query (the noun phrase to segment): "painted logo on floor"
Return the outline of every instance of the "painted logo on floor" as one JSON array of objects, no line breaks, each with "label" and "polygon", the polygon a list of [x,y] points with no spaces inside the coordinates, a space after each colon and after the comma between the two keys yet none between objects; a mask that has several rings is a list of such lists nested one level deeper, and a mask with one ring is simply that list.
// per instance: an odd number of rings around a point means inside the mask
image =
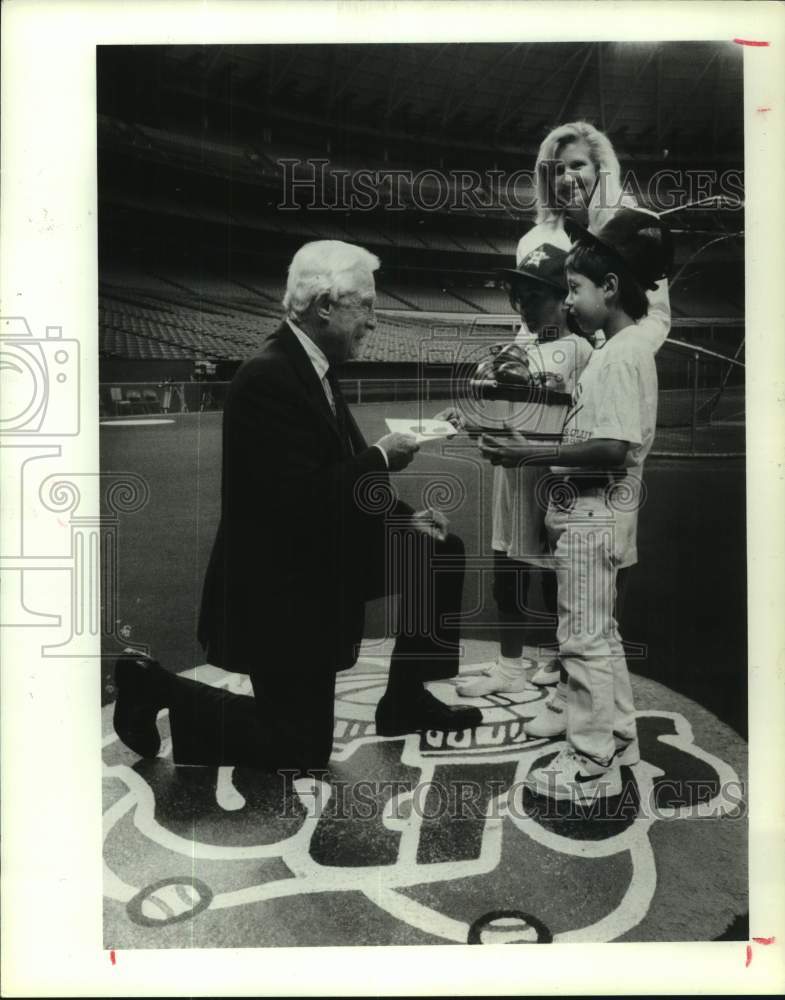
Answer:
[{"label": "painted logo on floor", "polygon": [[[476,705],[483,712],[483,724],[475,729],[456,732],[426,731],[419,737],[418,752],[424,756],[444,757],[457,754],[462,757],[469,755],[477,758],[507,750],[518,751],[523,744],[533,745],[524,732],[524,723],[534,717],[542,706],[549,689],[528,689],[518,693],[475,698],[469,700],[458,698],[453,681],[431,682],[428,687],[439,699],[449,704]],[[374,718],[375,707],[385,689],[385,677],[377,672],[357,673],[353,671],[348,675],[338,675],[336,687],[334,757],[344,759],[355,751],[357,745],[367,740],[377,740]]]},{"label": "painted logo on floor", "polygon": [[[522,725],[542,707],[543,691],[475,700],[483,708],[484,724],[473,733],[426,733],[386,739],[376,736],[372,713],[384,687],[384,675],[364,668],[362,660],[350,674],[339,675],[331,782],[302,778],[287,786],[281,778],[242,768],[174,768],[166,739],[158,760],[128,763],[129,755],[110,734],[103,745],[108,802],[104,816],[105,896],[125,905],[128,920],[138,926],[161,927],[197,917],[201,922],[222,910],[309,896],[317,925],[321,911],[329,927],[330,894],[361,894],[372,906],[431,942],[486,943],[598,942],[619,939],[655,916],[659,861],[667,844],[678,844],[682,862],[692,854],[705,866],[714,824],[743,814],[743,788],[733,767],[695,743],[690,722],[679,712],[639,712],[640,763],[622,769],[623,795],[579,807],[535,797],[522,784],[527,772],[560,750],[560,742],[527,739]],[[249,694],[247,679],[202,666],[190,676]],[[431,687],[445,701],[457,700],[451,682]],[[691,836],[684,840],[684,820],[706,820],[690,826]],[[332,943],[317,938],[290,943]]]}]

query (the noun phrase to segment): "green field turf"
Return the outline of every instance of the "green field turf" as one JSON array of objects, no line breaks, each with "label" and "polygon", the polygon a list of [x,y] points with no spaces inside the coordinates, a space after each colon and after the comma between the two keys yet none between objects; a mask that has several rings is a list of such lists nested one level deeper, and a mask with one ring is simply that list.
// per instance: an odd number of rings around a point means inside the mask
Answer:
[{"label": "green field turf", "polygon": [[[630,669],[692,697],[745,735],[746,731],[746,624],[745,485],[743,459],[650,459],[646,473],[648,500],[640,516],[639,565],[632,571],[622,626],[625,641],[645,647],[645,656],[630,658]],[[123,641],[146,646],[168,668],[180,671],[205,661],[195,636],[201,585],[220,511],[220,411],[172,415],[172,423],[145,427],[101,426],[101,471],[144,476],[150,488],[150,499],[143,511],[120,516],[117,639],[108,638],[104,644],[107,655],[116,652]],[[461,494],[456,509],[450,514],[451,528],[463,538],[468,555],[487,563],[467,575],[463,608],[472,611],[465,635],[475,638],[492,639],[495,608],[491,594],[490,557],[490,469],[465,437],[448,444],[426,443],[406,473],[395,476],[402,498],[420,507],[425,488],[442,481]],[[387,432],[383,418],[417,416],[416,402],[362,404],[352,408],[369,442]],[[367,635],[379,635],[385,632],[384,601],[368,605]],[[544,626],[533,641],[550,642],[553,630]],[[429,403],[422,415],[431,416],[445,403]]]}]

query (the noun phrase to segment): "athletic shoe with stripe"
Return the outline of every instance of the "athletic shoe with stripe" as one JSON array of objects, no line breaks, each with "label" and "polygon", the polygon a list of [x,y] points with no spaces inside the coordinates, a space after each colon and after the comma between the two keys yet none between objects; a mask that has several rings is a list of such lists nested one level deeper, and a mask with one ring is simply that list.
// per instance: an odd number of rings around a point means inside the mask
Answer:
[{"label": "athletic shoe with stripe", "polygon": [[524,732],[528,737],[550,739],[562,736],[566,733],[566,701],[560,696],[557,688],[547,700],[539,714],[534,718],[524,724]]},{"label": "athletic shoe with stripe", "polygon": [[637,737],[627,738],[614,733],[614,738],[616,746],[616,750],[614,756],[614,760],[617,764],[625,766],[633,766],[640,762],[640,749]]},{"label": "athletic shoe with stripe", "polygon": [[571,746],[562,749],[556,757],[545,765],[530,772],[524,780],[524,785],[534,793],[554,800],[586,803],[601,798],[621,795],[622,785],[619,764],[613,759],[609,765],[603,765],[575,751]]},{"label": "athletic shoe with stripe", "polygon": [[526,669],[532,665],[531,661],[521,657],[514,659],[499,656],[496,662],[488,667],[484,668],[480,676],[469,678],[459,681],[457,688],[458,694],[462,697],[481,697],[499,693],[519,693],[527,688]]},{"label": "athletic shoe with stripe", "polygon": [[531,677],[530,682],[538,686],[550,686],[558,683],[560,676],[560,660],[556,658],[541,664],[535,674]]}]

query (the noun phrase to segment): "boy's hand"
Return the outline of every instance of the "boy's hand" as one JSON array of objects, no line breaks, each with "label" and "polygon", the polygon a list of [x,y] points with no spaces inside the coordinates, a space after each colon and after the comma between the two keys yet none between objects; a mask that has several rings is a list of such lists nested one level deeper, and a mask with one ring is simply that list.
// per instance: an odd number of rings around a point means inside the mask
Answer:
[{"label": "boy's hand", "polygon": [[459,430],[463,428],[465,422],[460,412],[454,406],[450,406],[437,413],[433,419],[448,422]]},{"label": "boy's hand", "polygon": [[505,467],[514,467],[534,457],[541,458],[544,450],[539,446],[530,444],[518,431],[506,424],[508,436],[503,440],[498,439],[486,434],[481,436],[479,447],[483,457],[489,459],[493,465],[501,465]]},{"label": "boy's hand", "polygon": [[425,508],[427,509],[414,513],[411,518],[411,523],[414,528],[421,533],[429,535],[439,541],[445,541],[448,531],[448,518],[440,511],[433,508]]}]

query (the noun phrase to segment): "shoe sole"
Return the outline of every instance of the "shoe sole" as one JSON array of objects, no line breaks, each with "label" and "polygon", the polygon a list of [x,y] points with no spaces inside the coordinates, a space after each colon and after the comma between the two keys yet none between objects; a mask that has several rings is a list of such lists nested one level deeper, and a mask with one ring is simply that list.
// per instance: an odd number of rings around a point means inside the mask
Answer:
[{"label": "shoe sole", "polygon": [[460,697],[466,697],[470,698],[477,697],[486,697],[495,694],[506,694],[521,693],[527,689],[525,681],[522,684],[513,686],[501,686],[495,687],[491,690],[485,691],[478,693],[470,693],[464,688],[455,688]]},{"label": "shoe sole", "polygon": [[117,700],[113,716],[113,728],[117,737],[123,745],[144,759],[153,759],[157,757],[160,751],[162,743],[155,720],[153,723],[154,731],[149,735],[145,728],[134,729],[132,720],[125,720],[131,722],[131,729],[123,724],[123,720],[118,717]]},{"label": "shoe sole", "polygon": [[545,733],[532,731],[526,723],[523,728],[523,730],[526,735],[537,739],[556,739],[563,738],[566,734],[566,727],[563,728],[555,732],[549,732]]},{"label": "shoe sole", "polygon": [[[566,735],[566,706],[560,711],[555,711],[549,706],[554,702],[546,700],[545,706],[539,715],[523,725],[523,730],[526,735],[539,739],[552,739],[561,738]],[[561,727],[555,730],[550,730],[544,733],[532,731],[532,728],[545,719],[549,719],[554,722],[552,716],[557,716],[563,720]]]},{"label": "shoe sole", "polygon": [[[622,752],[617,752],[614,758],[615,762],[621,766],[633,766],[640,763],[641,758],[639,748],[633,745],[626,747]],[[556,732],[550,732],[546,733],[538,732],[532,732],[526,723],[522,729],[527,736],[538,739],[558,739],[566,736],[566,727]]]},{"label": "shoe sole", "polygon": [[113,728],[121,742],[139,756],[146,759],[153,759],[158,756],[162,743],[155,719],[160,709],[155,709],[155,717],[153,723],[154,731],[149,741],[145,740],[146,728],[134,729],[132,721],[130,730],[122,724],[122,719],[118,717],[118,709],[121,696],[125,699],[131,697],[128,690],[133,684],[133,675],[141,666],[149,670],[152,663],[155,669],[163,670],[157,660],[135,650],[125,650],[115,663],[113,674],[116,692],[113,715]]},{"label": "shoe sole", "polygon": [[441,724],[424,724],[416,726],[405,727],[401,725],[393,726],[381,724],[376,720],[376,735],[384,737],[402,736],[411,733],[420,733],[429,731],[450,732],[461,732],[466,730],[473,729],[482,724],[482,715],[478,711],[478,718],[471,722],[451,725]]},{"label": "shoe sole", "polygon": [[559,680],[560,676],[558,673],[553,675],[549,675],[545,678],[539,678],[534,677],[530,679],[529,683],[542,687],[556,685]]},{"label": "shoe sole", "polygon": [[551,782],[545,787],[541,786],[536,779],[529,780],[525,778],[523,784],[534,794],[555,801],[572,801],[582,804],[591,804],[599,798],[611,798],[618,797],[622,792],[622,781],[609,783],[600,776],[595,781],[582,784],[576,782],[568,787],[555,788]]},{"label": "shoe sole", "polygon": [[627,766],[633,766],[639,763],[641,759],[639,747],[636,742],[628,745],[621,751],[617,751],[614,757],[615,761],[620,765]]},{"label": "shoe sole", "polygon": [[376,730],[376,735],[383,737],[394,737],[427,732],[431,731],[438,732],[463,732],[463,731],[476,728],[477,724],[451,727],[426,725],[416,728],[388,728],[384,727],[380,728],[377,723]]}]

